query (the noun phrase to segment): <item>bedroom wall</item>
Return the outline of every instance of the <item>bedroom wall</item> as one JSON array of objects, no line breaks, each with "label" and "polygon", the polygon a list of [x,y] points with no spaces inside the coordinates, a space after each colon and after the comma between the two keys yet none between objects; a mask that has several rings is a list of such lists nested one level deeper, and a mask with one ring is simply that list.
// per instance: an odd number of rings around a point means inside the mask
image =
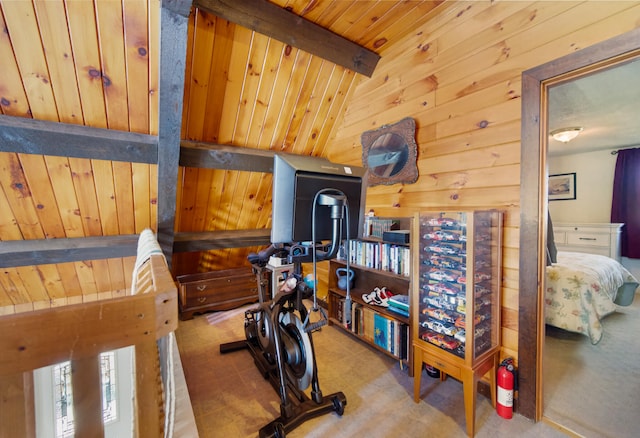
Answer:
[{"label": "bedroom wall", "polygon": [[[609,223],[612,198],[612,191],[616,160],[616,156],[611,154],[611,149],[593,152],[549,157],[549,175],[576,172],[576,200],[557,200],[549,202],[549,211],[554,223],[566,222],[589,223]],[[623,256],[621,262],[636,278],[640,279],[640,259],[631,259]],[[640,293],[640,287],[637,292]]]},{"label": "bedroom wall", "polygon": [[576,200],[554,200],[549,202],[549,210],[554,223],[565,222],[592,223],[610,223],[613,181],[615,168],[616,156],[611,154],[610,149],[592,152],[549,157],[549,175],[569,173],[576,173]]}]

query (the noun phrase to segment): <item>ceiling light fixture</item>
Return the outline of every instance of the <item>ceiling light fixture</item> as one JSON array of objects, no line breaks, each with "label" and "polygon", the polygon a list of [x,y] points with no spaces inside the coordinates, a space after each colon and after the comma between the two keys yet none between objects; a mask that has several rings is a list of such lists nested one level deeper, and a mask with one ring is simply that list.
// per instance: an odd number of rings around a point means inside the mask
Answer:
[{"label": "ceiling light fixture", "polygon": [[569,127],[565,128],[561,128],[550,132],[550,135],[556,140],[561,142],[566,143],[572,140],[578,136],[578,134],[584,129],[581,127]]}]

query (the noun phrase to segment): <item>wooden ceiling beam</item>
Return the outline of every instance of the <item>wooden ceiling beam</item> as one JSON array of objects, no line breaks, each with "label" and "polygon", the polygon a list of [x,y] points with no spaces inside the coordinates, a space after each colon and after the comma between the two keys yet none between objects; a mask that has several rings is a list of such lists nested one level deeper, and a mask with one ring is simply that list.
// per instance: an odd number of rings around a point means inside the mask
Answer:
[{"label": "wooden ceiling beam", "polygon": [[[0,242],[0,268],[10,268],[24,266],[29,266],[128,257],[136,255],[139,235],[132,235],[101,236],[89,237],[4,241]],[[229,230],[194,232],[181,232],[175,233],[173,244],[172,253],[183,252],[192,252],[266,245],[270,244],[270,229],[257,229],[253,230]]]},{"label": "wooden ceiling beam", "polygon": [[0,115],[0,151],[30,154],[129,162],[156,164],[158,159],[158,141],[156,136],[122,131],[31,119],[27,118]]},{"label": "wooden ceiling beam", "polygon": [[174,14],[186,17],[190,15],[192,4],[192,0],[162,0],[162,8]]},{"label": "wooden ceiling beam", "polygon": [[61,263],[90,260],[136,256],[138,235],[118,235],[116,236],[105,236],[73,238],[4,241],[0,243],[0,268]]},{"label": "wooden ceiling beam", "polygon": [[222,18],[292,46],[366,76],[371,77],[380,58],[378,54],[293,13],[265,0],[194,0],[193,5]]},{"label": "wooden ceiling beam", "polygon": [[273,173],[273,163],[275,152],[268,150],[242,147],[221,145],[217,144],[182,140],[180,151],[180,166],[188,167],[247,171],[256,172]]},{"label": "wooden ceiling beam", "polygon": [[254,229],[252,230],[225,230],[201,232],[180,232],[175,234],[174,247],[174,252],[195,252],[231,248],[238,248],[254,246],[261,246],[271,244],[271,229]]}]

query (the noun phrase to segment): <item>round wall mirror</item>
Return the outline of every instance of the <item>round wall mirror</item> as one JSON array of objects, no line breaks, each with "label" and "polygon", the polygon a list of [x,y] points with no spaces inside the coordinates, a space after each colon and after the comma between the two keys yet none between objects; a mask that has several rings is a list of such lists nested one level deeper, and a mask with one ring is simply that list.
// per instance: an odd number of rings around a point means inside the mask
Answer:
[{"label": "round wall mirror", "polygon": [[409,151],[408,145],[403,137],[395,133],[388,133],[377,138],[371,146],[367,159],[367,167],[376,175],[380,177],[389,177],[397,175],[403,169],[407,162]]},{"label": "round wall mirror", "polygon": [[363,165],[367,167],[369,171],[368,181],[370,185],[404,183],[414,183],[418,176],[416,157],[417,146],[415,142],[415,121],[411,118],[407,118],[390,125],[385,125],[375,130],[367,131],[362,134],[363,160]]}]

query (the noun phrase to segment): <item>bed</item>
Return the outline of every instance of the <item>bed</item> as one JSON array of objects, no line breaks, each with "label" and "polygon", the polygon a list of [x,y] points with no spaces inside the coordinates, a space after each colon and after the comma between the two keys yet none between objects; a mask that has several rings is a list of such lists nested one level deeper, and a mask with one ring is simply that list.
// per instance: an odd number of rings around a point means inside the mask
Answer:
[{"label": "bed", "polygon": [[623,266],[615,260],[605,256],[583,253],[559,251],[555,262],[546,267],[545,316],[545,323],[568,331],[583,334],[589,337],[592,344],[596,344],[601,340],[603,333],[602,318],[616,311],[617,305],[629,305],[633,299],[633,295],[638,285],[638,280]]}]

